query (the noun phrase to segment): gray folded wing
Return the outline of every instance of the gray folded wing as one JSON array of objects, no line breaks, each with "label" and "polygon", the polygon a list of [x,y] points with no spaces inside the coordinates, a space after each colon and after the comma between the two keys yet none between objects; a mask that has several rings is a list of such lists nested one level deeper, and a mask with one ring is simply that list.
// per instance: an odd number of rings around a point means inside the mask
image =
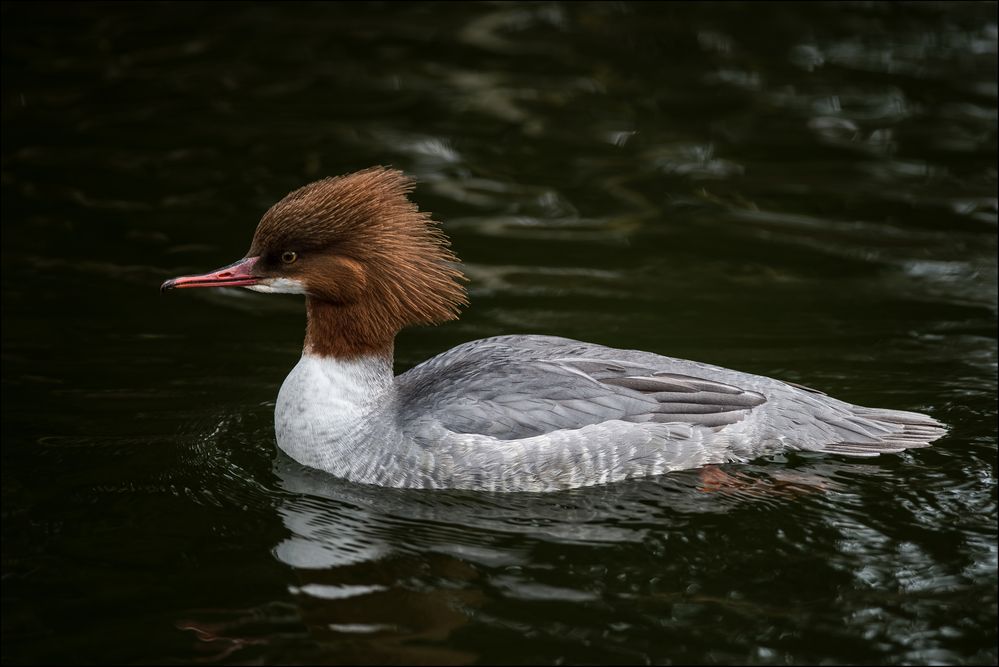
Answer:
[{"label": "gray folded wing", "polygon": [[636,423],[680,423],[704,427],[718,427],[741,421],[749,411],[766,402],[761,394],[716,381],[663,371],[624,361],[564,358],[499,360],[478,352],[425,372],[409,373],[399,378],[402,413],[412,420],[434,418],[450,432],[486,435],[502,439],[526,438],[564,429],[576,429],[612,420]]}]

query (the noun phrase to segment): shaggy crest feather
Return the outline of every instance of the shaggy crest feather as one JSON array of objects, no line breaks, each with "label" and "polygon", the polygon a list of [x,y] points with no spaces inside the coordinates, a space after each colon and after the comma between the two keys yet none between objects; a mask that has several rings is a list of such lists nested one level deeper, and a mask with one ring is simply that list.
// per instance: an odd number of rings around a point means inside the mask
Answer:
[{"label": "shaggy crest feather", "polygon": [[[351,174],[319,180],[290,193],[265,213],[253,238],[248,256],[261,256],[264,267],[271,266],[293,277],[297,270],[308,287],[307,307],[310,316],[305,345],[319,355],[349,357],[380,351],[391,353],[391,343],[398,331],[407,325],[439,323],[457,318],[461,307],[468,304],[463,286],[464,276],[455,265],[459,260],[450,249],[450,243],[430,214],[422,211],[406,197],[414,188],[413,180],[397,170],[377,166]],[[295,252],[298,258],[293,266],[279,266],[284,252]]]}]

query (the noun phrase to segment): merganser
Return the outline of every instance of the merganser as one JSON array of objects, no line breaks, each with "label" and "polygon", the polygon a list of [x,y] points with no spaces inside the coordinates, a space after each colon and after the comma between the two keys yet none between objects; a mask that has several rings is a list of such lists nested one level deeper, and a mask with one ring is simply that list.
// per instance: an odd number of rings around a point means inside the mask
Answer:
[{"label": "merganser", "polygon": [[788,449],[863,457],[927,446],[947,431],[940,421],[920,413],[855,406],[801,385],[701,363],[544,335],[504,335],[464,343],[394,377],[393,340],[402,327],[455,320],[466,299],[458,261],[438,224],[408,199],[414,182],[397,169],[377,167],[317,181],[291,193],[264,213],[245,258],[214,272],[166,280],[160,289],[239,286],[259,292],[305,294],[307,325],[302,357],[281,385],[274,412],[277,446],[300,463],[354,482],[391,487],[545,492],[606,483],[720,463],[747,460]]}]

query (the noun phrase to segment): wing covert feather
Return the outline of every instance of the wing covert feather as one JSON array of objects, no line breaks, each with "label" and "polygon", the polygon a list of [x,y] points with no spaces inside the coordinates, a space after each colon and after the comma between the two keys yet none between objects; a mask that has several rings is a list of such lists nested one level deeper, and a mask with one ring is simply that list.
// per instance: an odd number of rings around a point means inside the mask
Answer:
[{"label": "wing covert feather", "polygon": [[761,394],[721,382],[666,371],[624,360],[577,358],[563,355],[550,358],[534,358],[514,355],[482,345],[466,345],[446,353],[450,358],[419,366],[397,378],[404,412],[432,417],[450,432],[485,435],[508,440],[535,436],[563,429],[577,429],[613,420],[636,423],[685,423],[694,426],[716,427],[741,421],[749,411],[767,401]]}]

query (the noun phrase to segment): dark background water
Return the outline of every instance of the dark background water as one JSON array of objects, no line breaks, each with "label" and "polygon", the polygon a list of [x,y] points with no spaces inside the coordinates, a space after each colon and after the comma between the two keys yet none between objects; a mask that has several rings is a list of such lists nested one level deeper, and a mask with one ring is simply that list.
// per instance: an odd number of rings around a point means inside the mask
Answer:
[{"label": "dark background water", "polygon": [[[3,662],[314,662],[995,663],[997,659],[996,344],[996,4],[351,4],[4,4],[2,10],[2,298],[3,322],[2,508]],[[227,289],[158,294],[164,278],[218,267],[242,256],[261,213],[293,187],[374,164],[393,164],[420,179],[415,199],[442,221],[469,274],[471,303],[460,322],[402,333],[397,343],[398,371],[470,338],[509,333],[549,333],[709,362],[804,383],[858,404],[929,412],[953,428],[935,447],[866,461],[790,454],[742,465],[549,495],[402,492],[353,485],[305,470],[277,453],[272,432],[273,399],[300,351],[305,316],[299,299]]]}]

